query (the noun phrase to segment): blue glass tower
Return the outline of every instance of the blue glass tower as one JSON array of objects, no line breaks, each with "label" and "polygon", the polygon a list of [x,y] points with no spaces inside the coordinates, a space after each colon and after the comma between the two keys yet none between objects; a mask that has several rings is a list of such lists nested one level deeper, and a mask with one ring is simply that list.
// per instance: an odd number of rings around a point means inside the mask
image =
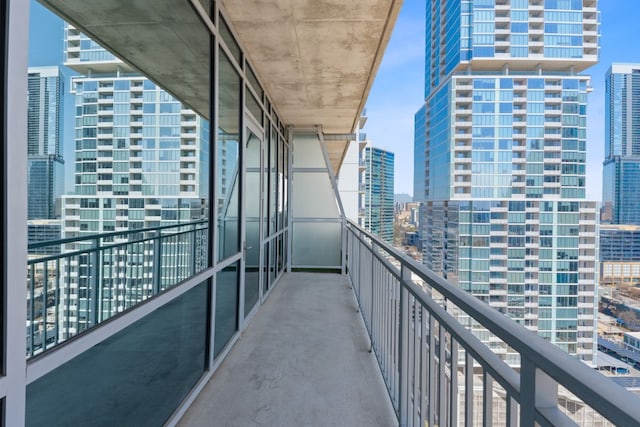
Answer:
[{"label": "blue glass tower", "polygon": [[640,117],[637,112],[640,111],[640,64],[613,64],[606,74],[606,93],[605,114],[606,123],[603,195],[604,211],[603,220],[615,224],[640,224]]},{"label": "blue glass tower", "polygon": [[362,226],[389,243],[393,243],[394,225],[394,153],[373,147],[366,147],[363,153],[364,170],[362,180],[364,187],[364,214]]},{"label": "blue glass tower", "polygon": [[425,177],[424,173],[425,151],[425,107],[423,106],[415,115],[414,124],[414,165],[413,198],[414,202],[420,202],[424,201],[425,195]]},{"label": "blue glass tower", "polygon": [[62,156],[64,76],[58,67],[35,67],[29,68],[28,81],[28,135],[27,142],[28,164],[28,219],[52,219],[60,216],[59,202],[64,186],[64,162]]},{"label": "blue glass tower", "polygon": [[[594,359],[597,239],[597,203],[585,200],[586,114],[589,77],[579,73],[598,61],[599,16],[596,0],[429,0],[426,11],[425,107],[416,116],[416,132],[421,132],[420,122],[424,120],[424,157],[425,207],[423,247],[425,265],[454,283],[570,353],[590,363]],[[493,350],[510,363],[519,364],[506,347],[492,346]]]}]

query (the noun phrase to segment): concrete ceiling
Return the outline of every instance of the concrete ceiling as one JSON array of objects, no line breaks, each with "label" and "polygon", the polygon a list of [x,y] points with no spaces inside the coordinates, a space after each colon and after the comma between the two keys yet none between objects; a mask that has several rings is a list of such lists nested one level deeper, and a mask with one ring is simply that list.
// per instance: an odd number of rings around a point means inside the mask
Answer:
[{"label": "concrete ceiling", "polygon": [[[325,132],[346,134],[354,132],[403,0],[221,0],[222,6],[248,59],[284,123],[296,127],[322,126]],[[188,0],[40,0],[43,4],[90,36],[205,117],[209,118],[209,51],[207,30]],[[331,141],[328,145],[334,170],[338,170],[348,142]]]}]

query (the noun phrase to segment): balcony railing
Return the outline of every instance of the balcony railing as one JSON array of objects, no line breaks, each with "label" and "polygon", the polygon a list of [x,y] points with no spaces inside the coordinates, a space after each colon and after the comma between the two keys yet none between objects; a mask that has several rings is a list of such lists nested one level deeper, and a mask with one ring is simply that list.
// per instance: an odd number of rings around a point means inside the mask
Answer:
[{"label": "balcony railing", "polygon": [[[51,348],[62,342],[159,293],[202,271],[208,265],[208,222],[204,220],[186,223],[118,232],[104,233],[29,244],[30,253],[41,250],[44,254],[31,256],[28,261],[27,284],[27,294],[26,355],[31,357]],[[59,254],[49,255],[54,247]]]},{"label": "balcony railing", "polygon": [[[601,374],[464,291],[455,286],[350,222],[347,226],[347,269],[368,333],[400,425],[491,425],[504,422],[507,426],[609,425],[638,425],[640,418],[640,399]],[[506,348],[509,357],[506,362],[495,352],[495,348]],[[481,329],[485,332],[483,342],[474,333]]]}]

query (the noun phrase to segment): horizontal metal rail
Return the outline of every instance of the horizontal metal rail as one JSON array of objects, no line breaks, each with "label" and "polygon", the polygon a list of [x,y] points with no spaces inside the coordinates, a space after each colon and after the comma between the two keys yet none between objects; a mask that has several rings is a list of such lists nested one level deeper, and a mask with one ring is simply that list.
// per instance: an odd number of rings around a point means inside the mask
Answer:
[{"label": "horizontal metal rail", "polygon": [[[596,425],[640,425],[640,399],[633,394],[580,361],[456,286],[349,221],[347,225],[347,269],[359,307],[392,402],[402,426],[438,425],[443,426],[505,424],[509,426],[531,426],[584,425],[587,421]],[[509,364],[493,351],[492,345],[500,345],[518,354],[518,360]]]},{"label": "horizontal metal rail", "polygon": [[207,267],[208,253],[208,220],[191,222],[157,227],[75,237],[29,245],[29,249],[57,248],[60,253],[52,256],[49,251],[42,255],[31,255],[28,261],[27,282],[27,297],[26,354],[29,359],[84,331],[195,275]]}]

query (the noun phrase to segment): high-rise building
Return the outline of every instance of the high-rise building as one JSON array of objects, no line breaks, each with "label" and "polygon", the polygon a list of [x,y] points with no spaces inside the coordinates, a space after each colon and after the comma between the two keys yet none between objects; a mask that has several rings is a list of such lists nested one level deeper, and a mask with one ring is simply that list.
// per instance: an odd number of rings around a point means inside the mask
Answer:
[{"label": "high-rise building", "polygon": [[425,153],[425,140],[426,136],[425,127],[425,105],[415,114],[414,121],[414,165],[413,188],[413,201],[417,202],[421,202],[425,200],[425,175],[424,171]]},{"label": "high-rise building", "polygon": [[603,195],[604,212],[603,221],[615,224],[640,224],[640,119],[637,112],[640,108],[640,64],[612,64],[606,74],[606,87],[605,120],[606,120]]},{"label": "high-rise building", "polygon": [[[66,238],[91,234],[127,231],[176,224],[202,218],[208,206],[209,182],[204,163],[208,161],[209,123],[149,80],[132,69],[72,26],[67,24],[65,39],[66,65],[83,75],[71,80],[71,90],[75,97],[75,191],[63,197],[63,231]],[[140,258],[130,257],[129,265],[119,265],[118,250],[131,252],[131,248],[124,246],[113,251],[112,269],[104,271],[106,284],[118,274],[118,269],[136,268],[143,269],[149,281],[109,290],[110,299],[103,299],[102,308],[96,312],[83,300],[91,285],[87,279],[88,268],[83,268],[83,260],[70,267],[71,286],[78,289],[70,292],[71,307],[78,307],[78,313],[69,313],[67,317],[76,321],[67,323],[61,333],[71,336],[95,323],[96,317],[105,319],[152,294],[153,275],[171,278],[171,273],[154,271],[153,253],[148,248],[140,247]],[[232,181],[223,164],[228,156],[237,157],[237,152],[224,154],[217,162],[223,178]],[[82,248],[84,244],[68,244],[67,251]],[[227,199],[227,192],[221,191],[221,204]],[[190,243],[176,240],[175,245],[186,245]],[[162,253],[163,257],[171,257],[172,253]]]},{"label": "high-rise building", "polygon": [[[596,0],[482,0],[429,0],[426,7],[425,119],[425,187],[424,262],[428,267],[561,348],[587,362],[592,362],[596,354],[595,327],[597,268],[597,202],[585,201],[586,113],[589,77],[579,74],[598,60],[599,14]],[[492,346],[493,350],[511,363],[519,363],[504,346]]]},{"label": "high-rise building", "polygon": [[363,186],[362,202],[363,214],[360,219],[362,226],[388,243],[393,243],[394,227],[394,153],[373,147],[369,145],[362,151],[362,163],[363,169],[360,181]]},{"label": "high-rise building", "polygon": [[59,200],[64,188],[64,163],[62,155],[63,127],[63,118],[64,76],[58,67],[29,67],[28,80],[28,137],[27,141],[28,163],[28,219],[52,219],[60,216]]}]

